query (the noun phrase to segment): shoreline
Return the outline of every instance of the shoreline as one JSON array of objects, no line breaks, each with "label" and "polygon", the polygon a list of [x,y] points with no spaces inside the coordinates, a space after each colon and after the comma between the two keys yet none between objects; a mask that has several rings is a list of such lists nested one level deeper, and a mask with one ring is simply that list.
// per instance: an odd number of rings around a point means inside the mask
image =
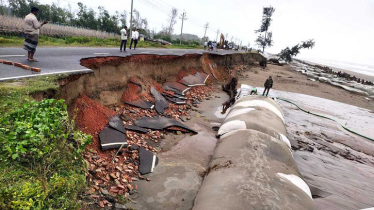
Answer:
[{"label": "shoreline", "polygon": [[273,89],[296,93],[298,93],[327,99],[359,107],[370,110],[374,110],[374,101],[365,99],[365,96],[359,95],[329,84],[316,81],[310,81],[307,76],[299,72],[293,71],[289,65],[280,66],[269,64],[264,70],[260,67],[253,67],[246,71],[240,73],[239,78],[239,84],[247,84],[253,86],[259,87],[263,87],[265,80],[270,76],[272,76],[274,82]]},{"label": "shoreline", "polygon": [[360,73],[350,70],[343,69],[341,68],[335,67],[328,65],[318,63],[309,61],[308,60],[298,59],[293,59],[295,60],[299,60],[305,62],[309,64],[314,65],[326,66],[330,68],[335,72],[340,72],[338,71],[344,72],[353,76],[356,76],[358,78],[373,82],[374,82],[374,76],[372,76]]}]

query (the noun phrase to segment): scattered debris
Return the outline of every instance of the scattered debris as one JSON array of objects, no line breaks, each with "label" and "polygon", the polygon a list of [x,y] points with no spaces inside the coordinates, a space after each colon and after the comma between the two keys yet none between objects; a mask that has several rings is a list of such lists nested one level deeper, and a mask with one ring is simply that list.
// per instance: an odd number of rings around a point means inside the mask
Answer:
[{"label": "scattered debris", "polygon": [[155,99],[155,109],[159,114],[163,114],[166,108],[168,108],[168,103],[164,97],[152,86],[150,90],[151,93]]},{"label": "scattered debris", "polygon": [[126,139],[126,135],[123,134],[123,133],[111,128],[107,127],[106,126],[99,134],[99,138],[101,143],[101,147],[103,151],[110,149],[120,148],[122,144],[127,144]]},{"label": "scattered debris", "polygon": [[117,115],[113,117],[109,120],[109,126],[114,129],[118,131],[124,133],[122,134],[126,134],[126,130],[122,121],[119,116],[120,115]]},{"label": "scattered debris", "polygon": [[177,82],[168,82],[164,84],[163,85],[163,89],[166,90],[171,91],[180,95],[185,95],[185,92],[191,89],[187,86]]},{"label": "scattered debris", "polygon": [[209,76],[208,74],[198,72],[194,75],[190,74],[190,75],[184,77],[180,80],[178,82],[187,86],[192,87],[192,86],[205,85],[205,83]]},{"label": "scattered debris", "polygon": [[158,157],[151,152],[146,150],[143,148],[139,148],[139,156],[140,160],[139,171],[142,175],[147,174],[153,172],[154,168],[158,165]]},{"label": "scattered debris", "polygon": [[153,118],[145,117],[144,117],[136,121],[135,120],[135,125],[145,128],[156,130],[162,130],[166,129],[170,127],[178,127],[184,129],[193,133],[197,134],[197,132],[193,130],[176,120],[164,117],[159,117],[161,116]]},{"label": "scattered debris", "polygon": [[127,104],[137,107],[145,109],[151,109],[155,106],[152,103],[141,98],[140,95],[141,95],[143,90],[140,81],[136,81],[138,80],[134,78],[130,78],[127,84],[126,89],[123,94],[122,96],[122,100]]},{"label": "scattered debris", "polygon": [[142,128],[138,126],[130,125],[126,125],[126,124],[124,125],[125,129],[133,131],[142,133],[146,133],[148,132],[147,129]]}]

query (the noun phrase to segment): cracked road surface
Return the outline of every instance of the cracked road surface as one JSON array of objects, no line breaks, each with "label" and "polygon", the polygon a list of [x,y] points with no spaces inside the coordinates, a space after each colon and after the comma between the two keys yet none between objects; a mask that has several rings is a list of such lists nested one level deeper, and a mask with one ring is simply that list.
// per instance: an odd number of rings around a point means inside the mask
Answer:
[{"label": "cracked road surface", "polygon": [[181,56],[187,54],[201,54],[205,52],[222,55],[237,53],[239,52],[222,50],[215,52],[210,52],[202,50],[190,49],[161,49],[139,48],[135,50],[127,49],[127,52],[120,52],[118,48],[110,48],[78,47],[38,47],[34,58],[40,62],[31,62],[27,61],[27,52],[21,47],[16,48],[0,48],[0,59],[17,62],[34,67],[41,68],[42,72],[40,73],[36,73],[13,66],[1,64],[0,67],[0,81],[4,81],[9,80],[44,75],[64,73],[84,73],[93,71],[80,65],[80,59],[88,57],[117,56],[121,56],[125,57],[133,55],[145,54],[166,55],[176,55]]}]

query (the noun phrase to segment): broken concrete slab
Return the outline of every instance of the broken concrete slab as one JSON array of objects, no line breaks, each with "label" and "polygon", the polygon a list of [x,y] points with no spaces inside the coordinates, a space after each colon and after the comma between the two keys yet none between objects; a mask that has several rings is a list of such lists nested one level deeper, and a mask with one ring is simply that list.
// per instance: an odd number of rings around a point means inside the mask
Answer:
[{"label": "broken concrete slab", "polygon": [[139,82],[134,78],[130,78],[127,83],[126,88],[122,95],[122,99],[126,104],[140,108],[145,109],[151,109],[154,107],[153,103],[150,102],[142,99],[140,96],[140,93],[141,95],[143,91],[142,84]]},{"label": "broken concrete slab", "polygon": [[126,104],[140,108],[145,109],[153,109],[154,107],[154,105],[150,102],[145,101],[145,100],[140,99],[135,101],[129,102],[125,101]]},{"label": "broken concrete slab", "polygon": [[205,83],[209,76],[208,74],[198,72],[194,75],[190,74],[190,75],[184,77],[180,80],[178,82],[185,85],[190,87],[202,85],[205,85]]},{"label": "broken concrete slab", "polygon": [[177,82],[168,82],[163,84],[163,89],[165,90],[169,90],[177,93],[181,95],[185,95],[183,94],[191,88],[187,86]]},{"label": "broken concrete slab", "polygon": [[152,94],[155,99],[155,109],[159,114],[163,114],[166,108],[168,108],[168,103],[166,99],[152,86],[150,89],[150,93]]},{"label": "broken concrete slab", "polygon": [[147,133],[148,131],[148,130],[138,126],[124,124],[125,129],[137,132],[143,133]]},{"label": "broken concrete slab", "polygon": [[173,97],[171,97],[167,95],[165,95],[165,98],[169,101],[175,104],[180,104],[178,105],[185,104],[186,104],[186,101],[179,98]]},{"label": "broken concrete slab", "polygon": [[165,92],[167,93],[162,93],[163,96],[166,96],[174,98],[178,98],[183,100],[187,100],[187,97],[183,95],[179,94],[175,92],[172,92],[172,94]]},{"label": "broken concrete slab", "polygon": [[122,144],[127,144],[126,139],[126,135],[114,129],[107,127],[106,126],[99,134],[99,136],[101,148],[104,151],[109,149],[113,149],[120,148]]},{"label": "broken concrete slab", "polygon": [[152,173],[156,165],[157,167],[158,163],[158,157],[151,152],[143,148],[139,148],[139,157],[140,161],[139,168],[139,172],[143,175],[150,173]]},{"label": "broken concrete slab", "polygon": [[122,121],[119,116],[120,115],[117,115],[113,117],[109,120],[109,126],[114,129],[123,133],[126,134],[126,130]]},{"label": "broken concrete slab", "polygon": [[163,130],[168,128],[169,127],[179,127],[189,131],[193,133],[197,134],[197,132],[190,128],[186,126],[180,122],[174,119],[159,116],[154,118],[144,117],[140,119],[135,121],[135,125],[145,128],[156,130]]}]

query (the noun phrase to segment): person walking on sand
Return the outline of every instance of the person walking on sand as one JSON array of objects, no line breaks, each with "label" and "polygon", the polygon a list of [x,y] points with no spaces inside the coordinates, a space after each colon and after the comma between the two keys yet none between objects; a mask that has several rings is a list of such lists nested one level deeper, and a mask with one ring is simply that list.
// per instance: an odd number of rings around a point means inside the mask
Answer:
[{"label": "person walking on sand", "polygon": [[134,44],[134,50],[136,49],[137,41],[138,43],[139,33],[135,27],[132,33],[132,36],[130,46],[130,50],[132,47],[133,42]]},{"label": "person walking on sand", "polygon": [[36,49],[38,43],[40,30],[39,29],[44,25],[48,23],[49,22],[45,21],[44,22],[40,24],[36,17],[39,13],[39,9],[35,7],[31,7],[31,13],[26,16],[24,20],[25,24],[24,31],[25,35],[24,48],[28,53],[28,58],[27,60],[32,62],[36,62],[38,61],[34,59],[34,56]]},{"label": "person walking on sand", "polygon": [[273,85],[273,81],[271,76],[269,76],[269,77],[266,81],[264,85],[265,88],[262,95],[263,97],[265,94],[266,91],[266,96],[268,96],[269,91],[272,87]]},{"label": "person walking on sand", "polygon": [[121,41],[120,48],[120,52],[122,52],[122,48],[124,45],[124,52],[126,52],[127,36],[127,26],[124,26],[123,30],[122,28],[120,32],[121,34]]}]

